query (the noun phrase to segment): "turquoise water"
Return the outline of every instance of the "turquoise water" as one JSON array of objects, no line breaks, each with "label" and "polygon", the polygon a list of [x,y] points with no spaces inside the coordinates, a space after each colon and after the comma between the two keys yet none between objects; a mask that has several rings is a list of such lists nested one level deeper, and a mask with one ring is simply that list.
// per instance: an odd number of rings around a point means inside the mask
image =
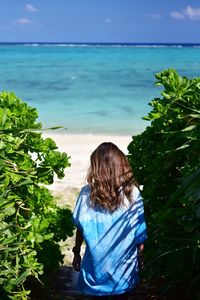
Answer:
[{"label": "turquoise water", "polygon": [[159,96],[160,90],[154,86],[155,79],[154,74],[166,68],[176,68],[181,75],[193,77],[200,76],[200,47],[180,47],[120,46],[68,45],[0,45],[0,90],[11,90],[30,105],[37,108],[39,112],[39,119],[45,127],[63,125],[69,133],[83,133],[134,134],[143,131],[148,123],[140,118],[146,115],[150,109],[148,105],[152,98]]}]

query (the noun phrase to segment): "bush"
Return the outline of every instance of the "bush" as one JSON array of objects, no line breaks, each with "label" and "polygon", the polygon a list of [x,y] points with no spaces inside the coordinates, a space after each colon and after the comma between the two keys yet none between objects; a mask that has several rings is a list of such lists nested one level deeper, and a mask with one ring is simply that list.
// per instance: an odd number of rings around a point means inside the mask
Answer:
[{"label": "bush", "polygon": [[43,139],[40,132],[41,128],[41,124],[36,122],[38,115],[36,109],[30,107],[24,102],[17,98],[14,93],[1,92],[0,95],[0,233],[0,291],[1,299],[26,299],[30,291],[25,289],[24,284],[29,278],[36,278],[40,281],[42,274],[48,271],[56,269],[62,261],[62,256],[59,247],[58,242],[65,239],[72,234],[73,228],[71,221],[71,213],[69,209],[62,209],[57,206],[55,201],[49,191],[44,185],[53,183],[55,173],[60,178],[64,178],[64,169],[69,166],[69,158],[67,154],[58,152],[55,142],[51,138]]},{"label": "bush", "polygon": [[152,111],[143,119],[151,121],[151,125],[141,134],[134,137],[128,148],[130,161],[136,178],[140,184],[144,185],[143,194],[145,204],[149,235],[146,247],[146,258],[147,262],[146,273],[150,278],[164,278],[165,293],[169,294],[171,300],[177,290],[188,299],[197,299],[200,285],[200,242],[200,78],[189,79],[178,75],[175,70],[169,69],[157,74],[157,85],[164,87],[161,98],[156,98],[151,101]]}]

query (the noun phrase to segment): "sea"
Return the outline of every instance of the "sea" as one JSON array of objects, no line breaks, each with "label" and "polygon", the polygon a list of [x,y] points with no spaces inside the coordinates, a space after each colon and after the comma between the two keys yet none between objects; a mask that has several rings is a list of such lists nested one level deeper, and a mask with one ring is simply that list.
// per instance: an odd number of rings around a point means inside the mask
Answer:
[{"label": "sea", "polygon": [[163,88],[155,86],[155,74],[169,68],[175,68],[181,76],[200,77],[200,45],[194,44],[117,44],[49,43],[0,43],[0,90],[12,91],[21,99],[37,109],[39,114],[38,121],[42,122],[44,130],[56,126],[62,126],[61,132],[75,134],[87,133],[92,134],[123,135],[135,135],[144,131],[149,122],[143,120],[142,117],[147,115],[151,108],[148,104],[154,97],[159,97]]}]

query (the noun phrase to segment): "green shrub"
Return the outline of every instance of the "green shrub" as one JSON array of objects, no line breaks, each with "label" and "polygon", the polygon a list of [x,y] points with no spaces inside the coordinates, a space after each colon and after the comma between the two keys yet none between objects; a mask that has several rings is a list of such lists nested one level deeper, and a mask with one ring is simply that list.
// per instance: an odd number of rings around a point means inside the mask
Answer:
[{"label": "green shrub", "polygon": [[188,299],[197,299],[199,291],[200,281],[200,78],[187,79],[189,78],[179,76],[175,70],[170,69],[162,72],[156,75],[157,85],[163,86],[162,97],[153,99],[150,104],[152,108],[151,112],[143,119],[151,121],[151,125],[147,127],[143,133],[134,137],[132,142],[128,145],[129,157],[136,178],[141,185],[144,185],[143,194],[145,204],[149,235],[146,247],[146,258],[147,262],[146,273],[150,278],[163,278],[165,285],[165,293],[169,293],[171,299],[177,289]]},{"label": "green shrub", "polygon": [[0,299],[26,299],[30,291],[25,289],[24,284],[26,280],[33,277],[40,280],[43,273],[57,268],[62,260],[62,256],[59,248],[58,241],[67,239],[67,236],[72,235],[73,227],[71,220],[71,213],[69,209],[62,209],[57,206],[54,199],[44,184],[50,184],[53,182],[55,173],[59,178],[64,178],[64,169],[69,166],[69,157],[64,153],[57,151],[57,147],[54,141],[49,138],[43,139],[41,132],[41,124],[36,122],[38,115],[36,109],[30,107],[24,102],[17,98],[14,93],[1,92],[0,95],[0,233]]}]

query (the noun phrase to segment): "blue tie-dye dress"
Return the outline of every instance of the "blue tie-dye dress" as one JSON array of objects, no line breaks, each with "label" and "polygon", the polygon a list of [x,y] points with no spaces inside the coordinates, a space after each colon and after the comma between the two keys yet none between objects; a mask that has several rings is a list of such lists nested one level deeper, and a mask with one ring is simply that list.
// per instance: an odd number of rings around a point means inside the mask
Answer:
[{"label": "blue tie-dye dress", "polygon": [[142,199],[138,188],[134,186],[132,194],[133,203],[130,203],[125,197],[123,206],[112,213],[106,211],[98,207],[92,208],[90,205],[90,188],[88,184],[81,189],[73,214],[73,221],[77,228],[82,232],[86,245],[85,253],[81,263],[81,269],[79,275],[77,284],[80,291],[84,294],[102,296],[104,295],[121,294],[132,290],[139,281],[138,272],[137,244],[143,243],[146,238],[146,226],[144,218],[144,212]]}]

